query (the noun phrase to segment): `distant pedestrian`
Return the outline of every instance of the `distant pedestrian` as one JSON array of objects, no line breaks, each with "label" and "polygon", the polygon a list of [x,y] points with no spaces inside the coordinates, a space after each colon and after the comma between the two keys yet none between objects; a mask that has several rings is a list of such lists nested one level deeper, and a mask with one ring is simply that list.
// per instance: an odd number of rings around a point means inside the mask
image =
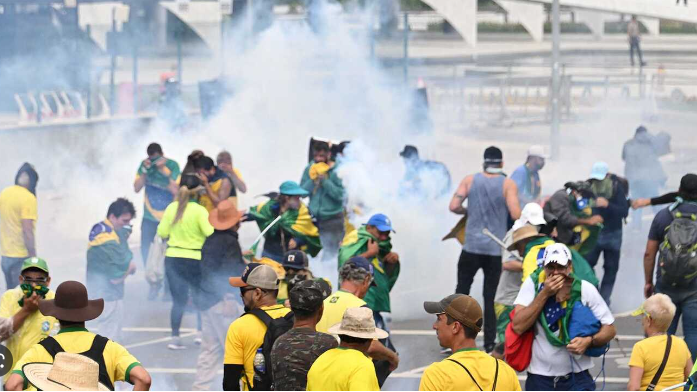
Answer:
[{"label": "distant pedestrian", "polygon": [[520,383],[514,370],[502,360],[496,359],[478,349],[475,340],[483,325],[482,310],[476,300],[469,296],[461,294],[453,294],[437,302],[424,302],[424,308],[427,313],[436,315],[436,321],[432,324],[441,347],[450,348],[453,354],[444,360],[432,364],[424,370],[419,387],[419,391],[473,391],[477,390],[506,391],[521,391]]},{"label": "distant pedestrian", "polygon": [[[689,376],[693,366],[690,352],[684,340],[678,337],[666,334],[676,312],[676,307],[667,295],[661,294],[655,294],[647,299],[639,309],[632,314],[636,316],[642,316],[642,325],[645,338],[634,345],[629,363],[629,382],[627,386],[627,391],[665,390],[674,385],[684,382]],[[662,372],[658,372],[662,368]]]},{"label": "distant pedestrian", "polygon": [[527,159],[525,163],[517,168],[511,175],[511,179],[516,183],[518,191],[518,197],[521,208],[531,202],[538,203],[540,202],[542,187],[539,172],[544,168],[547,156],[544,151],[544,148],[540,145],[533,145],[528,150]]},{"label": "distant pedestrian", "polygon": [[[478,270],[482,269],[484,273],[483,293],[485,314],[484,319],[484,347],[487,353],[494,350],[496,335],[496,315],[494,307],[494,299],[501,273],[502,263],[501,259],[502,251],[499,245],[482,232],[485,228],[499,238],[503,238],[507,231],[509,218],[518,219],[521,213],[516,183],[503,174],[503,153],[496,147],[492,146],[485,149],[484,156],[483,172],[464,177],[450,203],[450,212],[461,215],[467,215],[465,242],[458,263],[457,286],[455,292],[468,295],[475,276]],[[468,200],[468,208],[463,207],[464,200]]]},{"label": "distant pedestrian", "polygon": [[[653,137],[644,126],[640,126],[636,129],[635,136],[624,144],[622,152],[622,158],[625,163],[625,177],[629,184],[630,197],[633,199],[652,198],[659,196],[660,189],[664,186],[667,179],[667,176],[659,159],[659,151]],[[639,230],[641,226],[642,211],[633,211],[631,218],[631,225],[634,230]]]},{"label": "distant pedestrian", "polygon": [[427,199],[431,199],[446,195],[451,191],[451,177],[449,171],[445,165],[441,162],[430,160],[421,160],[417,147],[410,145],[406,145],[400,153],[405,165],[405,174],[400,184],[400,193],[408,197],[415,197]]},{"label": "distant pedestrian", "polygon": [[39,177],[36,171],[30,163],[24,163],[17,173],[15,180],[15,184],[4,189],[0,193],[0,247],[2,258],[1,262],[6,284],[6,289],[11,289],[17,286],[17,278],[20,274],[22,264],[27,257],[36,257],[36,243],[35,239],[36,223],[38,217],[37,208],[36,189]]},{"label": "distant pedestrian", "polygon": [[308,372],[307,381],[307,391],[379,391],[380,388],[373,363],[368,356],[368,351],[374,339],[386,339],[389,333],[376,327],[371,309],[361,307],[347,309],[343,316],[341,323],[330,327],[329,332],[339,336],[340,340],[339,347],[327,351],[316,360]]},{"label": "distant pedestrian", "polygon": [[271,352],[271,365],[273,369],[273,374],[275,390],[284,391],[305,391],[307,387],[307,373],[318,357],[327,351],[338,346],[337,340],[331,335],[316,331],[316,325],[322,317],[324,309],[323,301],[331,294],[320,282],[313,280],[306,280],[296,284],[290,292],[290,306],[296,318],[292,329],[277,339]]},{"label": "distant pedestrian", "polygon": [[574,249],[583,255],[587,254],[594,249],[603,223],[603,218],[598,212],[592,208],[595,196],[592,191],[588,182],[567,182],[564,187],[553,194],[544,206],[544,212],[554,215],[557,219],[557,240]]},{"label": "distant pedestrian", "polygon": [[224,150],[219,153],[216,159],[216,165],[228,175],[232,181],[234,188],[241,193],[247,193],[247,186],[243,178],[241,173],[238,168],[233,166],[233,160],[230,152]]},{"label": "distant pedestrian", "polygon": [[638,57],[641,68],[647,64],[643,61],[642,52],[640,46],[641,35],[640,30],[640,26],[635,15],[633,15],[630,21],[627,26],[627,30],[628,38],[630,46],[630,56],[631,66],[634,66],[634,54],[636,50]]}]

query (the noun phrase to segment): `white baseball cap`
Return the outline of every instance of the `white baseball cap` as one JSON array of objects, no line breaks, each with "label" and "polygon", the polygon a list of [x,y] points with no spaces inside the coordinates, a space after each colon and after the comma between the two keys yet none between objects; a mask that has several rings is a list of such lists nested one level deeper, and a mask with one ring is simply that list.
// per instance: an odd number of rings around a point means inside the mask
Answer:
[{"label": "white baseball cap", "polygon": [[549,246],[545,249],[544,258],[544,266],[545,266],[551,263],[555,263],[563,266],[567,266],[572,259],[571,253],[568,247],[561,243],[556,243]]},{"label": "white baseball cap", "polygon": [[609,171],[609,167],[607,163],[603,162],[597,162],[593,165],[590,178],[593,179],[602,181],[603,180],[604,180],[607,175]]},{"label": "white baseball cap", "polygon": [[548,156],[545,152],[544,147],[540,145],[534,145],[528,148],[528,157],[533,156],[543,158],[548,158]]},{"label": "white baseball cap", "polygon": [[542,207],[538,204],[533,202],[526,204],[521,212],[520,218],[514,222],[512,229],[514,231],[528,224],[536,226],[544,225],[547,223],[544,217],[544,213]]}]

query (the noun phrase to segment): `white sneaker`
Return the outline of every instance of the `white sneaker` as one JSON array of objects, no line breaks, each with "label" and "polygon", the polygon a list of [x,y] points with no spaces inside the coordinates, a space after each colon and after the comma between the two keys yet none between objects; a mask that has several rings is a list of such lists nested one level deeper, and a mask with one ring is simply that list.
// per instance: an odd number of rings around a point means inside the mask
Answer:
[{"label": "white sneaker", "polygon": [[187,348],[183,343],[182,344],[181,338],[177,337],[172,340],[173,341],[166,346],[170,350],[183,350]]},{"label": "white sneaker", "polygon": [[202,343],[202,338],[200,337],[196,337],[194,340],[195,345],[200,346]]}]

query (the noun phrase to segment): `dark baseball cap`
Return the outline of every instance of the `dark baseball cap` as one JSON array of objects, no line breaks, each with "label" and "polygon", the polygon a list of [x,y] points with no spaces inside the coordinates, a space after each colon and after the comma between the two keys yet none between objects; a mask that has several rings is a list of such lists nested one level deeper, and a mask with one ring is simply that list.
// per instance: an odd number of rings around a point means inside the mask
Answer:
[{"label": "dark baseball cap", "polygon": [[483,323],[483,313],[481,307],[475,299],[467,295],[461,294],[454,294],[445,298],[438,302],[424,302],[424,308],[427,313],[436,314],[446,314],[463,325],[477,332],[481,331]]},{"label": "dark baseball cap", "polygon": [[680,183],[679,192],[683,198],[686,198],[692,200],[697,198],[697,175],[690,173],[685,175],[681,179]]},{"label": "dark baseball cap", "polygon": [[403,150],[403,151],[400,152],[400,156],[404,158],[408,158],[417,157],[419,156],[418,150],[415,146],[411,145],[406,145]]},{"label": "dark baseball cap", "polygon": [[299,270],[307,269],[309,265],[309,261],[306,253],[300,250],[292,250],[285,253],[283,258],[282,265],[285,268],[291,268]]},{"label": "dark baseball cap", "polygon": [[501,163],[503,160],[503,156],[502,152],[499,148],[494,146],[491,146],[484,150],[484,162],[487,163],[495,163],[493,164]]},{"label": "dark baseball cap", "polygon": [[289,294],[289,299],[291,310],[303,310],[309,312],[314,312],[321,307],[324,300],[331,294],[331,290],[327,290],[328,284],[322,285],[321,281],[315,280],[306,280],[298,283],[292,288]]},{"label": "dark baseball cap", "polygon": [[[374,270],[373,266],[371,262],[365,258],[360,256],[355,256],[347,261],[346,264],[351,264],[360,269],[362,269],[369,273],[374,278]],[[371,282],[371,286],[376,286],[374,279]]]}]

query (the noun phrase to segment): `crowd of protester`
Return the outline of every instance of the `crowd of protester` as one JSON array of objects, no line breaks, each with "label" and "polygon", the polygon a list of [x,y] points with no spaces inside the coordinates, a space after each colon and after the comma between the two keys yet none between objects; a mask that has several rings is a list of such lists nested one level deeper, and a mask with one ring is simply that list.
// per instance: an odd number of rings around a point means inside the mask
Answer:
[{"label": "crowd of protester", "polygon": [[[629,363],[629,390],[655,390],[674,386],[690,388],[697,337],[697,174],[683,175],[678,191],[658,195],[667,180],[658,159],[666,151],[643,126],[624,147],[625,176],[611,173],[606,162],[595,162],[587,179],[570,181],[548,198],[543,198],[540,172],[547,162],[543,146],[531,146],[526,161],[506,177],[502,150],[492,145],[484,151],[482,171],[465,177],[457,187],[448,209],[462,218],[451,234],[462,243],[453,294],[440,300],[423,302],[424,313],[433,315],[437,339],[447,358],[424,368],[419,390],[522,390],[517,372],[527,372],[525,390],[596,390],[592,358],[604,356],[617,333],[610,307],[619,265],[624,228],[630,210],[659,205],[648,235],[644,262],[646,302],[633,314],[641,317],[645,338],[634,346]],[[148,299],[171,298],[169,350],[186,349],[180,328],[185,311],[194,309],[199,327],[194,342],[200,346],[193,390],[220,389],[213,381],[223,370],[223,390],[379,390],[401,362],[384,315],[391,312],[391,292],[400,277],[401,257],[393,248],[394,229],[390,218],[381,212],[349,222],[346,208],[348,196],[339,173],[345,142],[338,148],[327,141],[314,141],[310,161],[297,182],[286,180],[264,201],[241,212],[236,197],[248,189],[229,152],[221,151],[214,160],[198,149],[190,154],[183,169],[156,142],[149,145],[136,173],[134,192],[144,191],[139,251],[150,287]],[[105,219],[95,224],[88,235],[86,284],[67,280],[52,291],[49,263],[37,253],[35,237],[38,174],[28,162],[19,169],[14,184],[0,192],[0,245],[7,290],[0,301],[0,337],[13,357],[12,371],[3,378],[5,390],[114,390],[116,381],[132,383],[135,390],[147,390],[153,382],[145,367],[122,346],[125,284],[138,268],[128,242],[137,213],[132,202],[121,197],[107,207]],[[407,145],[401,154],[407,171],[400,192],[414,192],[435,172],[450,184],[450,174],[442,163],[420,160],[416,147]],[[244,222],[254,222],[261,233],[244,251],[237,232]],[[335,268],[337,276],[315,276],[310,269],[310,256]],[[469,293],[478,270],[483,270],[483,307]],[[631,215],[633,235],[639,229],[641,213]],[[602,254],[604,274],[600,282],[594,273]],[[685,339],[674,336],[681,316]],[[476,338],[483,331],[483,346],[479,348]],[[99,335],[85,328],[94,325]]]}]

